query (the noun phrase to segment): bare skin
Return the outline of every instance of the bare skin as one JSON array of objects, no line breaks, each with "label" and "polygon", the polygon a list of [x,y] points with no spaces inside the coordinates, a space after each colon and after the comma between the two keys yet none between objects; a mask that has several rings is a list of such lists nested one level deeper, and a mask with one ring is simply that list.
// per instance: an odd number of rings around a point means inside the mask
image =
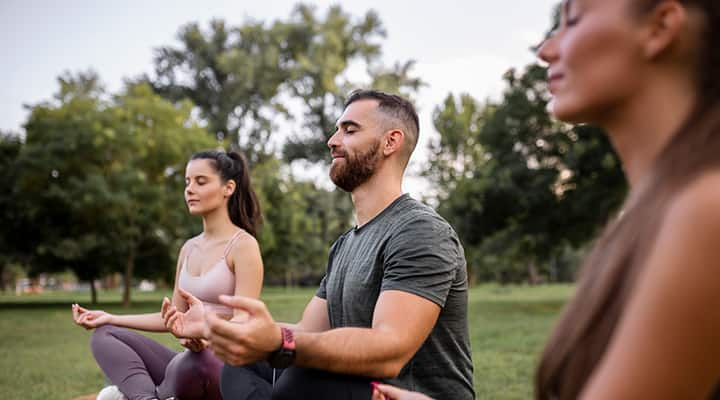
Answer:
[{"label": "bare skin", "polygon": [[[419,296],[399,291],[390,290],[382,292],[376,304],[371,328],[346,328],[330,329],[326,300],[315,297],[307,304],[301,320],[296,324],[276,323],[263,302],[239,296],[220,298],[222,303],[247,313],[243,323],[233,323],[206,313],[207,336],[216,355],[231,365],[243,365],[266,359],[281,343],[281,326],[294,327],[297,353],[295,365],[340,373],[385,378],[394,377],[416,352],[430,333],[440,313],[439,306]],[[333,158],[333,168],[342,168],[348,161],[346,157],[369,149],[379,142],[380,160],[374,173],[368,181],[352,190],[351,195],[355,208],[357,225],[361,226],[377,215],[402,194],[402,176],[409,152],[404,151],[405,132],[399,129],[383,129],[375,100],[361,100],[349,105],[336,124],[337,130],[328,142]]]},{"label": "bare skin", "polygon": [[[165,298],[162,303],[160,312],[156,313],[129,315],[115,315],[99,310],[88,310],[76,304],[72,305],[73,319],[76,324],[87,329],[93,329],[106,324],[153,332],[169,332],[179,338],[182,345],[193,351],[199,351],[207,346],[207,341],[203,339],[205,310],[201,301],[178,287],[178,277],[190,246],[197,246],[195,257],[190,257],[187,266],[188,273],[194,276],[202,275],[215,265],[220,258],[228,242],[239,230],[230,220],[227,208],[228,197],[236,190],[234,181],[230,180],[223,184],[219,176],[205,159],[189,161],[186,172],[186,184],[185,197],[190,212],[203,217],[203,234],[186,242],[179,253],[176,268],[175,284],[172,299]],[[262,283],[263,269],[262,262],[257,241],[250,235],[244,232],[239,234],[226,259],[229,268],[235,277],[235,294],[255,298],[259,297]],[[228,319],[233,316],[228,315],[220,317]]]},{"label": "bare skin", "polygon": [[[698,58],[700,20],[696,12],[677,1],[664,0],[652,10],[638,16],[629,12],[632,0],[572,0],[564,9],[560,28],[540,49],[539,56],[548,63],[551,89],[554,95],[553,113],[565,121],[589,122],[605,127],[620,157],[632,188],[643,185],[646,176],[651,176],[654,160],[688,116],[697,98],[697,74],[693,60]],[[709,396],[720,376],[720,299],[717,295],[720,291],[720,248],[717,244],[720,228],[720,173],[710,171],[691,182],[675,195],[662,221],[658,236],[604,356],[581,393],[582,399],[703,399]],[[591,89],[599,80],[593,80],[593,62],[607,59],[622,64],[610,79],[616,87],[603,91]],[[632,88],[620,84],[629,74],[633,77]],[[594,91],[593,102],[578,94]]]},{"label": "bare skin", "polygon": [[[548,64],[549,87],[553,95],[551,110],[556,117],[567,122],[587,122],[604,127],[621,159],[628,180],[633,188],[640,186],[652,172],[653,162],[688,116],[697,98],[697,67],[691,60],[698,58],[698,30],[703,26],[695,12],[676,0],[661,1],[652,11],[639,15],[631,13],[634,0],[570,0],[565,3],[559,29],[540,48],[538,56]],[[581,394],[582,399],[706,399],[716,387],[720,374],[720,289],[720,247],[716,244],[720,233],[720,172],[709,172],[690,183],[675,196],[662,222],[658,238],[645,263],[642,274],[604,356]],[[373,399],[426,399],[418,394],[380,385],[375,389]]]}]

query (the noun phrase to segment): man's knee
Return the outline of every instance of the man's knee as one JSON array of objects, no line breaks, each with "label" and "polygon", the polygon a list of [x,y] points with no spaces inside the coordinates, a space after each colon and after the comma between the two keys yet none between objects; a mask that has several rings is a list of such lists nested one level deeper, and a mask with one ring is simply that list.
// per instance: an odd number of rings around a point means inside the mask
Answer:
[{"label": "man's knee", "polygon": [[369,378],[348,375],[336,374],[324,371],[297,367],[291,367],[283,372],[282,378],[278,380],[273,392],[272,400],[290,400],[311,398],[318,400],[330,399],[337,400],[347,399],[358,400],[366,400],[371,398],[372,391]]},{"label": "man's knee", "polygon": [[263,372],[256,365],[250,366],[242,366],[236,367],[225,365],[222,369],[220,377],[220,386],[223,399],[254,400],[267,400],[271,399],[272,393],[272,385],[262,376]]}]

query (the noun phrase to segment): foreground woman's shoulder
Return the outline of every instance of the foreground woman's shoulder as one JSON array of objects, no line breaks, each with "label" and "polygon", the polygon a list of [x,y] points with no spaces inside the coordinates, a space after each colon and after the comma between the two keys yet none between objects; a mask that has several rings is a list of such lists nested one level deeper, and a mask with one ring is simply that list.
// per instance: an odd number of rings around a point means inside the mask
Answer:
[{"label": "foreground woman's shoulder", "polygon": [[710,233],[716,233],[720,226],[720,169],[707,172],[691,182],[679,192],[670,205],[668,212],[669,222],[682,225],[687,224],[694,228],[697,234]]}]

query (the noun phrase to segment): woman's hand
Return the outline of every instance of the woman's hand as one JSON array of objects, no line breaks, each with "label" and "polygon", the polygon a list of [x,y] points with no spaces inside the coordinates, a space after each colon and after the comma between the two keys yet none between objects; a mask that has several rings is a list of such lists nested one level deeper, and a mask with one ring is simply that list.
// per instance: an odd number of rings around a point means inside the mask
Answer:
[{"label": "woman's hand", "polygon": [[185,347],[193,352],[199,352],[203,350],[208,346],[208,342],[204,339],[192,338],[181,338],[179,342],[184,347]]},{"label": "woman's hand", "polygon": [[179,312],[175,306],[171,304],[170,300],[166,297],[163,301],[161,309],[161,314],[167,328],[170,333],[179,338],[202,338],[205,326],[204,310],[204,306],[202,302],[194,296],[182,289],[178,288],[178,294],[188,303],[188,310],[185,312]]},{"label": "woman's hand", "polygon": [[93,329],[106,324],[110,323],[112,315],[101,310],[88,310],[76,304],[72,304],[72,312],[74,323],[87,329]]},{"label": "woman's hand", "polygon": [[381,384],[377,382],[370,383],[373,387],[372,400],[432,400],[431,398],[420,393],[407,391],[390,385]]}]

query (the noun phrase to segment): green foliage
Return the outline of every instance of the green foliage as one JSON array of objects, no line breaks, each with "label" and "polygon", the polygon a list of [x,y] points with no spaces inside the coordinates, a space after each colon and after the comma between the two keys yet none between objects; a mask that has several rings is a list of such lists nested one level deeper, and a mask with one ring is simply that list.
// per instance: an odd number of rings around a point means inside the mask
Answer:
[{"label": "green foliage", "polygon": [[128,285],[136,271],[139,276],[167,276],[166,269],[173,270],[172,261],[180,239],[188,236],[189,226],[182,198],[185,162],[192,152],[216,145],[205,132],[191,121],[191,103],[174,105],[159,97],[145,84],[129,85],[124,92],[111,97],[106,95],[97,84],[99,80],[95,74],[61,78],[61,89],[56,102],[43,103],[33,107],[26,128],[26,142],[17,160],[19,171],[18,186],[21,197],[30,200],[27,204],[27,223],[39,228],[27,240],[32,244],[35,256],[31,267],[36,271],[54,271],[72,268],[81,280],[92,280],[112,271],[122,271]]},{"label": "green foliage", "polygon": [[260,235],[260,243],[265,269],[266,283],[292,285],[297,284],[316,285],[325,272],[328,250],[331,244],[338,236],[349,228],[352,205],[347,194],[338,190],[329,191],[309,182],[296,181],[292,176],[282,176],[280,160],[271,159],[255,167],[253,173],[253,179],[262,205],[265,222]]},{"label": "green foliage", "polygon": [[0,290],[5,290],[8,283],[5,278],[8,274],[12,264],[27,259],[29,252],[22,238],[32,230],[23,222],[22,214],[23,210],[23,202],[17,195],[16,183],[18,175],[17,159],[23,144],[22,139],[19,135],[9,132],[0,132],[0,181],[0,223],[2,227],[0,231]]},{"label": "green foliage", "polygon": [[[313,162],[329,159],[325,141],[342,109],[344,98],[351,89],[369,84],[376,88],[410,95],[423,83],[411,74],[413,61],[399,62],[388,68],[380,63],[381,41],[386,35],[379,16],[371,10],[357,19],[337,5],[321,12],[311,5],[298,4],[287,19],[266,22],[249,20],[238,26],[231,26],[220,20],[213,20],[205,30],[196,22],[181,27],[177,46],[165,46],[155,50],[155,76],[145,78],[159,94],[175,102],[189,99],[196,105],[200,120],[206,124],[210,133],[226,139],[231,148],[243,151],[252,163],[254,186],[259,193],[264,216],[264,226],[259,236],[268,281],[292,284],[305,279],[318,279],[324,271],[329,244],[350,226],[352,206],[347,195],[338,191],[328,191],[308,182],[297,181],[290,175],[284,161],[303,159]],[[278,141],[275,137],[279,120],[293,121],[298,117],[300,131],[292,131],[290,139]],[[364,66],[367,74],[364,84],[350,80],[347,70],[354,65]],[[282,143],[283,160],[276,158],[272,142]]]},{"label": "green foliage", "polygon": [[[220,138],[227,138],[231,148],[244,151],[253,165],[271,157],[274,151],[270,140],[277,131],[278,120],[302,118],[302,132],[292,132],[292,138],[283,145],[285,160],[306,159],[316,161],[327,159],[326,141],[342,108],[344,98],[351,89],[365,85],[384,90],[407,94],[414,93],[422,83],[418,78],[411,76],[412,61],[399,62],[390,67],[380,64],[381,40],[386,36],[379,17],[373,10],[358,18],[354,18],[339,6],[332,6],[321,16],[312,5],[298,4],[288,19],[268,23],[250,20],[239,26],[228,26],[223,20],[213,20],[205,31],[195,22],[181,28],[178,36],[179,46],[163,46],[155,51],[155,77],[146,77],[158,93],[173,101],[189,99],[197,106],[209,132]],[[369,79],[363,82],[351,81],[346,75],[352,64],[364,65]]]},{"label": "green foliage", "polygon": [[477,279],[502,281],[540,280],[540,273],[555,279],[571,277],[564,262],[573,251],[587,242],[621,202],[625,191],[625,183],[619,163],[603,132],[596,128],[585,126],[572,127],[552,120],[546,110],[549,97],[545,83],[545,68],[532,64],[520,75],[511,70],[504,76],[508,86],[500,101],[481,104],[468,95],[448,96],[443,105],[435,110],[434,124],[442,137],[430,145],[432,154],[427,176],[437,185],[439,210],[456,228],[467,248],[469,262]]},{"label": "green foliage", "polygon": [[[336,118],[340,115],[345,98],[350,91],[359,87],[368,87],[411,96],[422,84],[421,79],[410,76],[414,61],[408,61],[388,67],[381,64],[381,46],[379,42],[386,34],[378,14],[370,10],[356,22],[338,6],[329,7],[324,19],[317,18],[314,7],[300,4],[296,9],[289,23],[295,33],[295,43],[291,46],[293,59],[298,61],[291,65],[290,95],[300,100],[303,108],[301,116],[305,132],[296,132],[284,146],[283,152],[286,160],[306,159],[312,162],[328,160],[326,140],[333,131]],[[347,75],[348,67],[357,62],[363,62],[370,81],[360,82],[351,80]]]}]

